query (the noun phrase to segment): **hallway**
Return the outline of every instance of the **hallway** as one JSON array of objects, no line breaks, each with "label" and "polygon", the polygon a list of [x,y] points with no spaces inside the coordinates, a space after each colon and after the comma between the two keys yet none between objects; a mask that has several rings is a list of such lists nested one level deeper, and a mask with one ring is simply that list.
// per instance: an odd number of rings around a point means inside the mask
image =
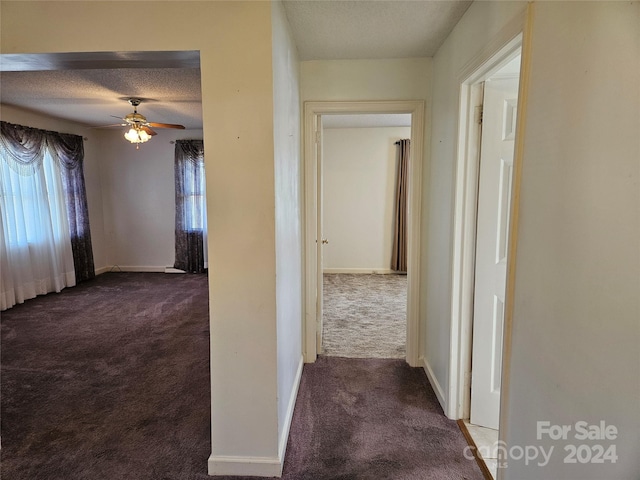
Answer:
[{"label": "hallway", "polygon": [[[465,458],[463,452],[467,444],[456,422],[445,417],[422,369],[409,367],[402,359],[353,359],[320,356],[315,363],[305,365],[290,433],[282,478],[286,480],[448,480],[452,479],[481,480],[483,476],[475,460]],[[225,480],[250,480],[251,477],[230,477],[218,477]]]}]

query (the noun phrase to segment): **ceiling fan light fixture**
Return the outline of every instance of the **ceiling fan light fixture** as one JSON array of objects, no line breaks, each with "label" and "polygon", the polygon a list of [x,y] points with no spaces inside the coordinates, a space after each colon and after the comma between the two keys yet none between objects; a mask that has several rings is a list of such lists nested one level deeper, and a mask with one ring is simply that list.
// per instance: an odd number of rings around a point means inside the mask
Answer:
[{"label": "ceiling fan light fixture", "polygon": [[144,130],[138,127],[133,127],[124,134],[125,139],[126,139],[133,144],[137,144],[146,142],[151,139],[151,135],[150,135]]}]

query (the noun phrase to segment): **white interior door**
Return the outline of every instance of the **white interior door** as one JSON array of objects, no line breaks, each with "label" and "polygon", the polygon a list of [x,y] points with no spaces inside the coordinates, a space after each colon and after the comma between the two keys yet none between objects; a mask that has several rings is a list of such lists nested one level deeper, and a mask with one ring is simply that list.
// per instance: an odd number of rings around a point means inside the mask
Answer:
[{"label": "white interior door", "polygon": [[470,423],[498,430],[499,421],[505,290],[506,286],[507,252],[511,201],[512,180],[518,85],[518,78],[489,80],[485,82],[484,92],[477,220],[474,302]]},{"label": "white interior door", "polygon": [[316,121],[316,198],[317,205],[316,248],[317,252],[316,277],[317,284],[316,293],[316,353],[322,353],[323,319],[323,247],[324,243],[323,236],[323,192],[322,159],[322,135],[323,131],[322,122],[322,117],[317,114]]}]

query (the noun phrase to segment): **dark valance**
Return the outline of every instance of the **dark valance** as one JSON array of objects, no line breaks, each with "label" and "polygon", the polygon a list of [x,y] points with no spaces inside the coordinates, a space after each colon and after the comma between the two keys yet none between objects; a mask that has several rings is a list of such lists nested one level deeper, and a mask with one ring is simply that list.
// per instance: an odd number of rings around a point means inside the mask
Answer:
[{"label": "dark valance", "polygon": [[189,162],[196,166],[201,166],[204,162],[204,144],[203,140],[177,140],[175,146],[176,163],[180,163]]},{"label": "dark valance", "polygon": [[2,159],[16,172],[21,175],[31,175],[40,169],[44,158],[45,151],[49,151],[56,162],[63,168],[67,170],[80,169],[84,155],[83,140],[81,136],[50,131],[0,121],[0,145],[6,154]]}]

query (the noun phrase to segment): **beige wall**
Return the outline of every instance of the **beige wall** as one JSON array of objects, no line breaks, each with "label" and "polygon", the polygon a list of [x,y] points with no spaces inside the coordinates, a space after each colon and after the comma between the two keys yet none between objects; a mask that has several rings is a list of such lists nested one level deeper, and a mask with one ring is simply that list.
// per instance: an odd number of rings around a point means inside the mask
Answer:
[{"label": "beige wall", "polygon": [[[212,394],[212,453],[213,472],[252,473],[252,468],[267,470],[278,464],[278,447],[275,246],[274,151],[271,4],[263,2],[145,2],[144,22],[138,16],[122,14],[124,3],[93,1],[61,2],[19,2],[3,1],[0,38],[2,53],[152,50],[199,50],[201,55],[204,137],[207,148],[206,159],[209,225],[210,306],[212,339],[211,344]],[[131,42],[131,32],[136,32],[135,42]]]},{"label": "beige wall", "polygon": [[[536,2],[534,7],[530,86],[527,104],[517,249],[510,384],[508,400],[506,441],[510,445],[556,447],[548,466],[542,468],[511,459],[504,478],[522,480],[538,478],[591,479],[636,479],[640,470],[640,374],[640,119],[640,5],[636,2]],[[617,446],[617,462],[564,464],[566,444]],[[587,441],[576,439],[575,422],[615,425],[619,433],[615,440]],[[537,438],[536,424],[539,420],[573,427],[566,442]]]},{"label": "beige wall", "polygon": [[[522,170],[518,223],[509,386],[505,394],[502,429],[507,447],[555,448],[548,466],[508,457],[504,478],[521,480],[545,478],[589,479],[635,478],[640,470],[638,450],[640,379],[636,371],[640,361],[640,191],[640,141],[640,7],[637,3],[609,2],[535,2],[531,54],[523,57],[531,72],[524,119]],[[422,310],[427,313],[426,359],[442,391],[448,392],[451,303],[451,258],[454,170],[457,138],[460,76],[473,58],[489,47],[504,26],[526,7],[522,2],[474,2],[434,58],[430,196],[429,200],[428,255],[423,259],[427,280]],[[618,458],[615,463],[565,464],[565,445],[591,445],[616,446]],[[617,426],[617,440],[584,441],[574,438],[576,421]],[[572,426],[566,442],[537,437],[537,421]]]},{"label": "beige wall", "polygon": [[452,290],[452,258],[455,170],[457,149],[461,74],[470,62],[483,51],[512,19],[523,12],[527,6],[524,2],[474,2],[435,55],[434,60],[431,123],[431,149],[430,180],[423,196],[423,210],[428,222],[423,225],[423,241],[428,247],[422,258],[422,283],[421,312],[426,325],[422,340],[425,346],[425,362],[432,373],[431,378],[444,400],[443,408],[448,412],[449,368]]},{"label": "beige wall", "polygon": [[401,139],[410,138],[411,127],[378,127],[374,128],[332,128],[323,130],[323,236],[329,240],[323,251],[323,264],[325,272],[361,273],[390,272],[397,170],[397,147],[394,143]]},{"label": "beige wall", "polygon": [[432,63],[430,58],[413,58],[411,59],[365,60],[322,60],[301,62],[301,96],[303,101],[342,101],[365,100],[427,100],[427,111],[429,111],[431,68]]}]

